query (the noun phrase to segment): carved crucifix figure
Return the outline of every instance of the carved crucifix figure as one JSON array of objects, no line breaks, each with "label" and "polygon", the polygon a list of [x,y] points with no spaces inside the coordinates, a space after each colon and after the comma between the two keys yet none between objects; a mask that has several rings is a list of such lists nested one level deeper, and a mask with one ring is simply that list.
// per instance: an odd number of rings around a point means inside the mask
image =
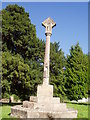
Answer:
[{"label": "carved crucifix figure", "polygon": [[45,33],[46,37],[46,41],[45,52],[44,63],[44,67],[43,80],[43,84],[45,85],[49,85],[49,66],[50,52],[50,37],[52,34],[52,29],[56,24],[50,17],[48,18],[43,22],[42,23],[42,24],[46,29]]}]

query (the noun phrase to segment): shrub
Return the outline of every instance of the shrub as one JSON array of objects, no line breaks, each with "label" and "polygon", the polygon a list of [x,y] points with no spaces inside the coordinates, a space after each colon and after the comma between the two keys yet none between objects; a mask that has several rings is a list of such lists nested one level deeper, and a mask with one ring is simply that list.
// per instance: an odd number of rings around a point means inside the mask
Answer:
[{"label": "shrub", "polygon": [[8,93],[4,93],[2,97],[2,98],[6,98],[9,99],[10,95]]},{"label": "shrub", "polygon": [[19,99],[19,98],[16,94],[12,94],[12,96],[13,96],[15,101],[17,102]]}]

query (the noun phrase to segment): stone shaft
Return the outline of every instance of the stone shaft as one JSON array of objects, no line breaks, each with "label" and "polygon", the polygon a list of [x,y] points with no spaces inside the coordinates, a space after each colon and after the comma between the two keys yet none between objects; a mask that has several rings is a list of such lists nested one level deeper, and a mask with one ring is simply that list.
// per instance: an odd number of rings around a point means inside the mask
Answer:
[{"label": "stone shaft", "polygon": [[44,64],[44,69],[43,80],[43,84],[48,85],[49,83],[49,67],[50,53],[50,35],[52,34],[47,34],[46,37],[46,44],[45,51]]},{"label": "stone shaft", "polygon": [[42,24],[46,29],[45,33],[46,37],[46,41],[45,52],[44,63],[44,67],[43,80],[43,85],[49,85],[49,64],[50,60],[49,62],[50,58],[50,37],[52,34],[52,29],[56,24],[51,18],[47,18]]}]

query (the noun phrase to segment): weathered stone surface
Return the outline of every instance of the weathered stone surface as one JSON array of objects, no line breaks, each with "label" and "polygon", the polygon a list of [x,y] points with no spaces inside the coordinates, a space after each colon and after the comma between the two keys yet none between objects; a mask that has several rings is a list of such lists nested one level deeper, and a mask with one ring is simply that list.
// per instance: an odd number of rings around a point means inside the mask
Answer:
[{"label": "weathered stone surface", "polygon": [[26,108],[34,109],[34,102],[23,101],[23,107]]},{"label": "weathered stone surface", "polygon": [[37,96],[38,98],[42,96],[49,97],[53,97],[53,86],[51,85],[38,85],[37,90]]},{"label": "weathered stone surface", "polygon": [[35,96],[30,96],[30,102],[37,102],[37,97]]},{"label": "weathered stone surface", "polygon": [[44,66],[43,79],[43,84],[45,85],[49,85],[49,66],[50,62],[49,64],[50,58],[50,37],[52,34],[52,29],[56,24],[50,17],[48,18],[43,22],[42,21],[42,25],[46,28],[45,36],[46,34],[46,40],[45,53],[44,62]]},{"label": "weathered stone surface", "polygon": [[22,107],[23,106],[18,105],[17,106],[11,107],[11,116],[14,116],[20,118],[27,118],[27,109]]},{"label": "weathered stone surface", "polygon": [[[34,96],[30,96],[30,102],[42,103],[46,104],[44,103],[52,103],[50,104],[60,103],[60,98],[58,97],[53,97],[49,96],[51,97],[42,96],[38,97]],[[24,102],[25,102],[25,101],[24,100]]]},{"label": "weathered stone surface", "polygon": [[44,104],[48,103],[51,104],[49,103],[53,104],[57,104],[58,103],[59,105],[60,101],[60,98],[56,98],[50,97],[42,96],[38,98],[37,96],[37,102],[39,103],[43,103]]},{"label": "weathered stone surface", "polygon": [[53,97],[53,101],[52,99],[53,103],[60,103],[60,98],[58,97]]},{"label": "weathered stone surface", "polygon": [[28,108],[28,101],[23,101],[23,107]]},{"label": "weathered stone surface", "polygon": [[46,32],[44,33],[51,33],[52,35],[52,29],[56,24],[50,17],[48,18],[43,22],[42,21],[42,25],[46,28]]},{"label": "weathered stone surface", "polygon": [[46,103],[37,103],[39,104],[34,104],[34,109],[37,109],[47,111],[53,111],[57,112],[62,111],[66,111],[67,110],[66,105],[65,103],[61,104],[62,103],[55,104],[51,103],[53,104],[49,103],[44,104]]},{"label": "weathered stone surface", "polygon": [[50,110],[52,111],[38,110],[31,110],[28,108],[24,108],[20,106],[14,106],[13,108],[12,106],[11,112],[11,116],[14,116],[20,118],[77,118],[77,111],[75,110],[70,110],[60,111],[58,112],[54,111]]}]

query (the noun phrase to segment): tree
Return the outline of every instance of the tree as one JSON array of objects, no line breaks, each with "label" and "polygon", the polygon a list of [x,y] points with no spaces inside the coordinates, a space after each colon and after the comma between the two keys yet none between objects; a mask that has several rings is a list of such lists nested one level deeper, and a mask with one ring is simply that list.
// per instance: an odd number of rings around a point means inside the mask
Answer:
[{"label": "tree", "polygon": [[88,97],[90,97],[90,50],[88,53]]},{"label": "tree", "polygon": [[[29,16],[30,15],[26,12],[25,12],[24,8],[19,6],[15,4],[16,5],[9,5],[4,9],[2,11],[2,51],[3,51],[2,56],[3,54],[2,63],[2,70],[3,68],[2,75],[2,88],[3,96],[5,92],[12,94],[17,94],[20,98],[24,99],[31,95],[36,94],[36,90],[37,84],[41,83],[42,81],[42,72],[43,66],[42,66],[44,55],[44,44],[45,44],[43,40],[39,40],[36,36],[36,30],[34,25],[32,24],[31,23]],[[26,94],[21,94],[25,91],[27,96],[24,95]],[[18,71],[19,67],[22,70]],[[26,72],[25,73],[25,68],[28,71]],[[15,79],[15,84],[13,84],[14,82]],[[27,90],[26,88],[25,86],[27,86]],[[28,82],[23,82],[26,81]],[[20,84],[18,83],[21,82]],[[8,64],[8,68],[7,66]],[[6,70],[6,74],[5,72]]]},{"label": "tree", "polygon": [[[26,64],[25,65],[24,60],[22,57],[21,58],[19,54],[13,56],[13,55],[8,52],[3,52],[2,57],[3,62],[2,63],[2,67],[3,65],[2,70],[2,89],[3,95],[6,93],[11,94],[15,94],[19,96],[21,98],[27,98],[27,97],[30,93],[30,87],[31,89],[30,80],[30,76],[29,78],[30,74],[29,76],[30,72],[29,74],[30,70],[28,64]],[[28,93],[26,95],[26,97],[24,93]]]},{"label": "tree", "polygon": [[[2,23],[2,14],[0,10],[0,67],[1,69],[2,65],[2,33],[1,35],[2,29],[1,27]],[[1,84],[1,81],[0,82],[0,95],[2,90]],[[2,74],[1,76],[2,70],[0,69],[0,81],[1,79],[1,78]],[[0,98],[1,100],[1,95]]]},{"label": "tree", "polygon": [[36,31],[35,27],[31,22],[29,18],[29,13],[25,12],[24,8],[23,7],[19,7],[16,3],[15,5],[9,5],[4,9],[2,11],[2,43],[3,41],[2,46],[2,50],[5,51],[9,50],[12,53],[20,54],[24,59],[27,57],[29,58],[32,57],[33,53],[33,49],[31,53],[31,49],[35,48],[34,42],[38,43],[37,42],[36,35]]},{"label": "tree", "polygon": [[79,43],[75,44],[77,45],[71,47],[70,51],[70,55],[67,56],[66,72],[65,75],[65,83],[66,93],[69,99],[72,100],[76,100],[80,99],[84,97],[87,97],[88,91],[88,71],[87,73],[88,67],[88,56],[84,54],[83,54],[82,50],[79,45]]},{"label": "tree", "polygon": [[65,91],[64,82],[65,84],[64,79],[64,73],[63,68],[65,65],[65,59],[64,54],[62,50],[63,49],[60,49],[59,41],[57,44],[56,42],[52,44],[51,42],[51,48],[50,52],[51,50],[50,59],[50,81],[52,85],[53,83],[54,87],[54,96],[57,96],[61,98],[62,100],[64,96],[65,98]]}]

